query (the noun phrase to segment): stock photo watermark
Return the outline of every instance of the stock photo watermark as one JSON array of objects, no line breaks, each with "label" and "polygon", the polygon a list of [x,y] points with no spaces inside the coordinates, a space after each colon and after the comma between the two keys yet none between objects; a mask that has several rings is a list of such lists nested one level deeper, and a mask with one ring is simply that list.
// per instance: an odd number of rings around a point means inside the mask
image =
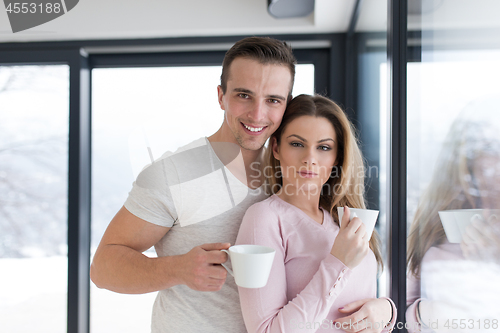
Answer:
[{"label": "stock photo watermark", "polygon": [[[498,319],[449,319],[443,320],[438,319],[426,321],[421,324],[417,322],[410,323],[396,322],[393,327],[400,330],[403,329],[410,329],[413,331],[420,331],[422,326],[427,329],[437,330],[438,329],[451,329],[455,330],[459,328],[463,330],[470,329],[487,329],[496,330],[499,328]],[[365,320],[354,322],[350,321],[341,323],[326,319],[319,321],[312,322],[308,321],[299,321],[293,318],[290,322],[290,327],[293,329],[333,329],[357,331],[361,329],[383,329],[387,324],[383,322],[372,322],[365,319]]]},{"label": "stock photo watermark", "polygon": [[320,322],[299,321],[292,318],[290,321],[290,327],[293,329],[329,329],[350,330],[354,330],[358,331],[362,328],[373,329],[381,329],[385,327],[385,323],[381,321],[382,322],[371,322],[366,320],[355,322],[350,321],[341,323],[326,319]]},{"label": "stock photo watermark", "polygon": [[74,8],[78,4],[79,0],[30,0],[26,1],[10,0],[4,0],[5,7],[13,34],[22,31],[44,24],[57,18],[65,14]]},{"label": "stock photo watermark", "polygon": [[262,168],[259,162],[253,162],[250,167],[254,173],[251,177],[255,179],[249,182],[251,186],[258,184],[261,180],[280,179],[284,176],[294,181],[283,185],[273,184],[271,190],[273,193],[281,189],[286,195],[298,194],[317,195],[317,194],[333,196],[341,194],[345,194],[345,190],[353,192],[349,194],[363,195],[365,190],[365,184],[353,184],[349,185],[340,183],[330,183],[328,179],[339,179],[343,175],[350,174],[358,178],[364,178],[366,179],[379,177],[379,170],[377,166],[371,166],[367,167],[361,166],[357,168],[352,168],[347,172],[340,166],[334,166],[330,172],[329,168],[321,166],[315,169],[315,173],[320,174],[327,174],[328,178],[325,184],[318,186],[308,183],[300,183],[301,176],[293,176],[299,174],[304,171],[308,171],[305,166],[296,167],[294,166],[289,166],[285,168],[268,166]]}]

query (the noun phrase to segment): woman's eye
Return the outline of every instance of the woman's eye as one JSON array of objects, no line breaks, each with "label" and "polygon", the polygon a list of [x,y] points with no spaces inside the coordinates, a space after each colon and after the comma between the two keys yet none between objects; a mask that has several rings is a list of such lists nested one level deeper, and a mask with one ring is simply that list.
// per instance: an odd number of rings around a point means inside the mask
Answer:
[{"label": "woman's eye", "polygon": [[296,147],[302,147],[303,145],[301,143],[297,142],[293,142],[292,141],[291,146]]},{"label": "woman's eye", "polygon": [[318,148],[324,151],[328,151],[332,149],[328,146],[321,146]]}]

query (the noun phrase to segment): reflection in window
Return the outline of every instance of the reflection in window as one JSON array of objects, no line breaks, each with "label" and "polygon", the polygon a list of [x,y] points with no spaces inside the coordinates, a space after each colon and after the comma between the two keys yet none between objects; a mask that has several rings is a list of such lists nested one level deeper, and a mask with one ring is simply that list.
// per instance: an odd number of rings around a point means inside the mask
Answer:
[{"label": "reflection in window", "polygon": [[[92,242],[91,246],[93,255],[108,224],[125,201],[133,181],[143,167],[167,151],[174,151],[179,147],[203,136],[209,136],[218,130],[223,120],[223,112],[219,106],[217,98],[217,86],[220,82],[221,66],[201,66],[193,67],[93,69],[92,75],[92,119]],[[91,283],[91,333],[123,332],[149,332],[153,302],[157,293],[141,295],[124,295],[97,288]],[[314,93],[314,64],[297,65],[293,95]],[[150,249],[145,255],[156,256],[154,250]]]},{"label": "reflection in window", "polygon": [[0,332],[66,332],[67,294],[67,195],[69,72],[68,66],[0,66]]},{"label": "reflection in window", "polygon": [[436,51],[422,54],[423,63],[408,64],[408,206],[409,221],[408,254],[410,259],[408,277],[408,308],[406,318],[410,333],[417,331],[420,323],[424,329],[437,331],[444,330],[456,332],[465,330],[458,324],[465,323],[472,332],[481,332],[493,327],[493,320],[500,318],[500,309],[497,304],[500,288],[497,282],[500,277],[500,163],[500,92],[496,83],[500,70],[500,60],[500,51]]}]

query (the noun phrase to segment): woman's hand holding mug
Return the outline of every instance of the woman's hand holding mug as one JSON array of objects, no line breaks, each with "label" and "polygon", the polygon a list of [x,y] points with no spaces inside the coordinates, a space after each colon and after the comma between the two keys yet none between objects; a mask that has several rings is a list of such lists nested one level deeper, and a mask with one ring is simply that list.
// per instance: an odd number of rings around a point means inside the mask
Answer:
[{"label": "woman's hand holding mug", "polygon": [[368,252],[369,246],[369,239],[366,232],[366,228],[359,218],[355,217],[350,221],[350,211],[347,205],[344,209],[344,213],[340,225],[339,233],[335,240],[330,253],[351,269],[357,266],[361,262]]}]

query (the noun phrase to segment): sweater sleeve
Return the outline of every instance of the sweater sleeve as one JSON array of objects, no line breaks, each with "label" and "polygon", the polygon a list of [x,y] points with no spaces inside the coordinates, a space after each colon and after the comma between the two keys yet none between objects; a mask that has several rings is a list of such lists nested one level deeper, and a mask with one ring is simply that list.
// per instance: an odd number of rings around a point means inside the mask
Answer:
[{"label": "sweater sleeve", "polygon": [[382,333],[385,333],[392,332],[396,323],[397,319],[397,309],[394,303],[390,298],[386,297],[380,297],[387,300],[390,302],[392,309],[392,317],[390,322],[386,325],[382,331]]},{"label": "sweater sleeve", "polygon": [[335,299],[340,295],[351,275],[352,271],[333,255],[329,255],[321,261],[318,271],[314,275],[312,279],[301,292],[289,301],[287,295],[287,279],[285,267],[286,249],[279,225],[278,215],[255,204],[245,213],[236,244],[255,244],[268,246],[276,250],[274,261],[266,287],[255,289],[239,288],[241,307],[246,327],[249,332],[315,332],[321,327],[331,327],[332,323],[325,320]]}]

